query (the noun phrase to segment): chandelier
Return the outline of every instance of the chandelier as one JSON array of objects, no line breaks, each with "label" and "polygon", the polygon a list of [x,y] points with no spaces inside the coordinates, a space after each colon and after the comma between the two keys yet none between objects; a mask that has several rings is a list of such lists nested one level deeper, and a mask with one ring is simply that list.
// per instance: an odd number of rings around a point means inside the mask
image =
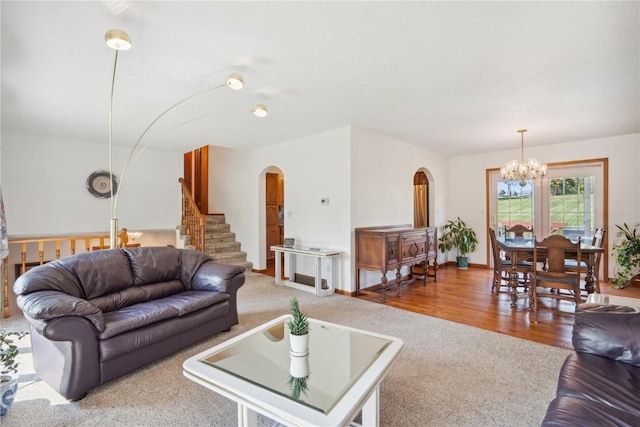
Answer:
[{"label": "chandelier", "polygon": [[501,168],[501,176],[503,180],[513,183],[519,183],[520,186],[525,186],[529,180],[534,180],[539,177],[541,178],[545,176],[547,169],[547,164],[540,164],[537,160],[532,158],[525,162],[524,155],[524,133],[528,130],[524,129],[519,129],[517,132],[521,134],[521,160],[514,159]]}]

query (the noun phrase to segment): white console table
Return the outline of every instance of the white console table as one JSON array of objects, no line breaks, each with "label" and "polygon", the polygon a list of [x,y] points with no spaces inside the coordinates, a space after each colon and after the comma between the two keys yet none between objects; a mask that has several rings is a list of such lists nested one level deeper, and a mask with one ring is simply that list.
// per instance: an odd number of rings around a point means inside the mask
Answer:
[{"label": "white console table", "polygon": [[[339,257],[342,251],[317,248],[299,247],[288,247],[277,245],[269,248],[275,252],[275,281],[277,285],[284,285],[307,291],[314,292],[318,296],[325,296],[334,294],[338,278]],[[286,254],[289,267],[290,275],[295,279],[296,263],[296,256],[304,256],[313,257],[315,261],[315,288],[290,280],[282,280],[281,254]],[[328,259],[331,263],[331,276],[327,283],[327,289],[322,289],[322,259]]]}]

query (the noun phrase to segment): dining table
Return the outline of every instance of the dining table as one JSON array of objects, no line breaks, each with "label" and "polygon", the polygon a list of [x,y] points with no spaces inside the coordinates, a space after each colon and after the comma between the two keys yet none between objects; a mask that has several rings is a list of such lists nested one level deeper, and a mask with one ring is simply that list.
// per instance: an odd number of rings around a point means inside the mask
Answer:
[{"label": "dining table", "polygon": [[[519,276],[517,269],[519,261],[532,261],[534,250],[534,237],[511,237],[507,235],[496,236],[496,239],[500,250],[504,251],[511,261],[512,269],[509,275],[509,283],[511,290],[510,294],[511,298],[511,308],[517,308]],[[595,292],[595,272],[597,253],[604,253],[604,248],[592,245],[590,241],[581,242],[580,249],[581,257],[581,261],[585,263],[587,267],[585,277],[585,289],[589,295]],[[545,259],[544,247],[538,245],[538,259]]]}]

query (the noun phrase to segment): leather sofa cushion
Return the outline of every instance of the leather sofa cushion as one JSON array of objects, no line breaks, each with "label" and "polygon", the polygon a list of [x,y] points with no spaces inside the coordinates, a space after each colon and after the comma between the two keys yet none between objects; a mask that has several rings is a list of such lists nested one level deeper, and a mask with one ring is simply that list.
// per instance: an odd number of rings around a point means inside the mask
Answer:
[{"label": "leather sofa cushion", "polygon": [[630,413],[640,419],[640,368],[624,363],[617,362],[608,358],[586,353],[572,353],[566,360],[561,370],[558,382],[557,396],[570,396],[587,400],[589,403],[596,402]]},{"label": "leather sofa cushion", "polygon": [[144,327],[126,332],[109,339],[99,340],[101,362],[105,362],[127,354],[132,353],[139,349],[149,345],[162,342],[164,340],[169,340],[167,345],[171,346],[171,338],[191,329],[196,328],[214,320],[226,317],[229,311],[229,301],[224,301],[218,304],[213,305],[181,317],[174,317],[161,322],[157,322]]},{"label": "leather sofa cushion", "polygon": [[182,282],[177,280],[167,282],[150,284],[149,285],[135,286],[113,293],[94,298],[88,301],[105,313],[117,310],[129,306],[143,302],[161,298],[183,292],[185,288]]},{"label": "leather sofa cushion", "polygon": [[123,253],[128,257],[135,285],[139,285],[176,280],[180,280],[181,276],[181,271],[182,253],[171,247],[142,247],[123,249]]},{"label": "leather sofa cushion", "polygon": [[201,291],[186,291],[175,295],[136,304],[113,311],[104,314],[105,328],[99,335],[100,340],[108,339],[120,334],[162,321],[169,318],[183,316],[203,308],[229,299],[229,295],[224,293]]},{"label": "leather sofa cushion", "polygon": [[573,332],[573,347],[578,352],[589,353],[601,356],[640,367],[640,308],[623,306],[590,304],[580,304],[576,310]]},{"label": "leather sofa cushion", "polygon": [[605,404],[568,396],[559,396],[550,403],[544,418],[541,424],[544,427],[573,427],[596,426],[627,426],[631,427],[640,425],[640,417],[610,406]]},{"label": "leather sofa cushion", "polygon": [[125,289],[133,285],[134,281],[128,258],[122,250],[118,249],[111,250],[103,250],[77,254],[54,261],[54,265],[58,266],[67,270],[77,278],[82,288],[82,294],[77,296],[84,299],[91,299],[106,294]]}]

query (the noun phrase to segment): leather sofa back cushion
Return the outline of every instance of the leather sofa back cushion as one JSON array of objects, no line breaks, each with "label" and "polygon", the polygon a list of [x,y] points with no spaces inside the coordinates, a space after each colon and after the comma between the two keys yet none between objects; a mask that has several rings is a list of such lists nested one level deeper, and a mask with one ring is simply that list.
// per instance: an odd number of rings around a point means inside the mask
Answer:
[{"label": "leather sofa back cushion", "polygon": [[182,259],[182,253],[171,247],[142,247],[138,248],[127,248],[122,251],[128,256],[135,285],[140,285],[161,282],[176,280],[180,279]]},{"label": "leather sofa back cushion", "polygon": [[573,346],[576,351],[594,354],[640,367],[640,308],[612,305],[580,304],[576,311],[573,332]]},{"label": "leather sofa back cushion", "polygon": [[184,291],[184,286],[182,282],[178,280],[171,281],[132,287],[116,292],[90,299],[89,302],[97,307],[103,312],[110,312],[139,303],[157,299],[176,294]]},{"label": "leather sofa back cushion", "polygon": [[62,267],[78,278],[82,291],[82,295],[75,295],[75,293],[67,292],[70,294],[85,299],[90,299],[124,289],[128,288],[134,284],[134,279],[129,265],[129,261],[125,253],[119,249],[112,250],[103,250],[77,254],[73,256],[65,257],[48,264],[52,264],[58,269]]},{"label": "leather sofa back cushion", "polygon": [[124,289],[133,285],[134,281],[128,259],[122,250],[105,250],[82,253],[52,261],[28,271],[17,279],[13,290],[19,295],[24,295],[39,291],[49,290],[58,291],[82,299],[90,299]]}]

